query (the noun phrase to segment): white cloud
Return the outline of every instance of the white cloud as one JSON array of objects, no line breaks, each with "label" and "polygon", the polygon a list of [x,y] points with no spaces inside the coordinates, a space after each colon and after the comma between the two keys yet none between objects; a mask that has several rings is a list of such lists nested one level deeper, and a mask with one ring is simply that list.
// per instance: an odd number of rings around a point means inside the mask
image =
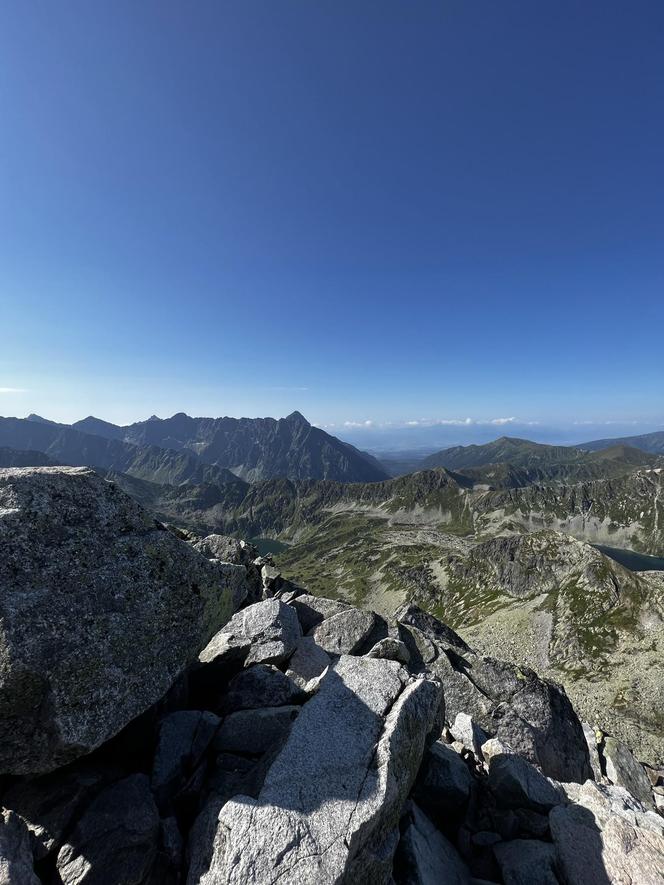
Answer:
[{"label": "white cloud", "polygon": [[0,394],[16,394],[25,393],[28,391],[20,388],[4,387],[0,387]]},{"label": "white cloud", "polygon": [[359,422],[355,421],[345,421],[344,424],[345,427],[354,428],[373,427],[374,423],[371,419]]},{"label": "white cloud", "polygon": [[489,423],[495,425],[504,425],[514,423],[518,420],[514,417],[506,417],[504,418],[497,418],[491,419]]}]

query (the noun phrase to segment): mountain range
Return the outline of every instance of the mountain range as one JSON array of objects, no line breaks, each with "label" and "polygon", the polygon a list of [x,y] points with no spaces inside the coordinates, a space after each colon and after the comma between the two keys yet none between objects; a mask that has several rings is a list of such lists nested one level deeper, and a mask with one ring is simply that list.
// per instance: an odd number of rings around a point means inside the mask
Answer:
[{"label": "mountain range", "polygon": [[0,445],[16,449],[42,452],[61,464],[110,469],[143,479],[169,484],[210,482],[220,484],[241,478],[256,481],[281,476],[291,479],[307,478],[367,482],[383,480],[388,475],[373,457],[311,425],[298,411],[285,418],[192,418],[181,413],[166,419],[153,418],[127,426],[118,426],[90,416],[72,425],[58,424],[34,415],[26,419],[0,418]]}]

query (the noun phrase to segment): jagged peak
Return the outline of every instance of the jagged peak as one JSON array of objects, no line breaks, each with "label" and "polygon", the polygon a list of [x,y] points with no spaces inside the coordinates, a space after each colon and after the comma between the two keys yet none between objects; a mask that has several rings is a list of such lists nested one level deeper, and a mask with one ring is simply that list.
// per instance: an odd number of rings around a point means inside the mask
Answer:
[{"label": "jagged peak", "polygon": [[287,416],[284,420],[290,423],[295,423],[304,424],[310,427],[310,423],[297,409]]},{"label": "jagged peak", "polygon": [[56,425],[58,422],[45,418],[35,413],[30,413],[26,419],[28,421],[50,425]]}]

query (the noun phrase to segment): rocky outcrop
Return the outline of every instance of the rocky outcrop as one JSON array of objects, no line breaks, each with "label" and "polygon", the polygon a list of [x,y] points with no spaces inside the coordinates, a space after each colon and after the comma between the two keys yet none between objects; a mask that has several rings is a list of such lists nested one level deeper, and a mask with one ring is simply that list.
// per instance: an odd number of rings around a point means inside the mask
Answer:
[{"label": "rocky outcrop", "polygon": [[268,600],[250,606],[235,614],[222,631],[218,633],[202,651],[199,656],[201,662],[221,664],[232,659],[241,659],[248,665],[255,663],[279,664],[288,659],[292,654],[302,634],[296,611],[278,600]]},{"label": "rocky outcrop", "polygon": [[397,826],[400,811],[416,775],[428,731],[432,728],[441,697],[439,687],[427,680],[413,680],[397,663],[342,656],[320,685],[318,693],[298,717],[283,751],[270,769],[258,799],[238,796],[223,806],[215,839],[215,849],[208,874],[201,881],[207,883],[265,883],[286,876],[292,882],[337,882],[341,871],[347,870],[346,881],[353,882],[351,870],[360,868],[370,882],[373,853]]},{"label": "rocky outcrop", "polygon": [[626,788],[629,793],[644,803],[649,804],[653,802],[652,788],[644,769],[637,761],[629,749],[621,742],[610,736],[605,739],[602,749],[602,753],[605,763],[606,775],[611,783]]},{"label": "rocky outcrop", "polygon": [[664,882],[664,822],[661,817],[649,811],[621,787],[608,787],[588,782],[581,787],[573,803],[553,809],[550,818],[550,825],[560,872],[565,881],[590,885],[606,885],[610,883],[641,883],[651,885]]},{"label": "rocky outcrop", "polygon": [[[312,609],[296,605],[297,591],[288,590],[289,602],[270,598],[240,610],[209,644],[218,651],[189,670],[197,704],[204,700],[208,708],[187,710],[186,693],[178,692],[151,728],[142,732],[140,752],[126,758],[127,737],[100,748],[89,760],[36,779],[20,779],[1,794],[9,827],[3,843],[7,861],[31,874],[30,857],[47,876],[67,885],[101,882],[105,885],[218,885],[232,883],[433,883],[469,885],[472,881],[577,885],[595,882],[657,883],[664,830],[664,820],[621,787],[592,783],[581,764],[579,783],[553,781],[540,761],[534,764],[497,735],[501,720],[489,715],[486,730],[466,711],[454,712],[465,690],[473,708],[478,706],[470,688],[459,689],[461,676],[479,692],[471,677],[478,666],[486,711],[492,705],[512,707],[515,678],[533,702],[532,722],[513,716],[510,727],[516,745],[526,745],[540,726],[555,746],[556,735],[566,733],[571,744],[559,765],[571,772],[588,749],[583,731],[557,685],[548,684],[543,692],[535,673],[521,678],[506,664],[476,660],[472,651],[453,631],[413,607],[402,612],[402,620],[374,620],[367,648],[350,655],[321,650],[314,639],[322,624],[353,612],[322,601],[317,608],[330,612],[298,639]],[[311,679],[296,678],[302,656],[318,662]],[[372,656],[380,643],[398,659]],[[591,862],[580,862],[573,845],[583,845]],[[200,681],[201,672],[209,669],[214,679]],[[519,722],[528,739],[518,738]],[[555,722],[564,710],[566,725]],[[454,707],[444,708],[447,693]],[[410,663],[401,661],[407,647]]]},{"label": "rocky outcrop", "polygon": [[[453,631],[443,625],[435,625],[435,619],[410,604],[396,613],[402,637],[411,646],[412,666],[418,666],[436,675],[444,687],[448,720],[453,724],[460,713],[462,724],[466,717],[472,717],[474,727],[468,748],[475,751],[486,736],[497,736],[511,745],[550,776],[562,780],[582,781],[592,776],[587,745],[582,727],[563,689],[554,683],[539,678],[533,671],[477,654]],[[476,735],[478,725],[486,733],[484,737]]]},{"label": "rocky outcrop", "polygon": [[133,500],[89,470],[69,468],[0,469],[0,771],[18,774],[47,771],[94,749],[165,694],[180,673],[231,614],[236,578],[229,580],[227,570],[201,556],[149,517]]},{"label": "rocky outcrop", "polygon": [[[165,696],[83,759],[43,775],[11,774],[0,783],[0,881],[22,885],[265,885],[281,883],[356,885],[469,885],[473,882],[558,885],[663,885],[664,821],[652,802],[664,785],[661,771],[643,768],[627,750],[596,730],[582,727],[562,688],[512,665],[476,654],[453,630],[411,605],[390,619],[310,596],[273,576],[260,592],[277,592],[280,597],[247,602],[214,636],[192,647],[196,657]],[[233,546],[215,542],[200,550],[147,521],[142,532],[130,527],[128,534],[142,564],[140,540],[164,537],[205,573],[224,574],[219,556],[233,555]],[[106,523],[93,507],[86,517],[113,546],[116,515],[110,501]],[[89,579],[100,594],[119,573],[94,547],[103,571]],[[49,538],[57,525],[63,550],[70,540],[72,505],[67,526],[44,518],[43,533]],[[15,495],[5,509],[24,514],[27,503]],[[108,674],[98,670],[98,694],[103,698]],[[226,564],[248,570],[255,560]],[[71,596],[80,604],[80,586],[74,582]],[[49,576],[43,558],[33,567]],[[68,475],[74,486],[88,473]],[[24,757],[33,752],[27,734]],[[30,506],[39,507],[38,488]],[[203,604],[195,593],[191,605]]]}]

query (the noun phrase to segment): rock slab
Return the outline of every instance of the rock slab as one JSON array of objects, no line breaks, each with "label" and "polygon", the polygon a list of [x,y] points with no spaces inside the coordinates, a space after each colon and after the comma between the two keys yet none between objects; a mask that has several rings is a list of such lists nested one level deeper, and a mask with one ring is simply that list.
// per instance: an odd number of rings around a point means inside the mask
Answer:
[{"label": "rock slab", "polygon": [[162,697],[213,634],[228,620],[232,611],[232,589],[223,571],[159,524],[121,490],[86,468],[45,467],[0,470],[0,772],[16,774],[40,773],[54,769],[94,749]]},{"label": "rock slab", "polygon": [[201,880],[202,885],[264,883],[282,880],[291,883],[324,883],[371,881],[371,863],[385,863],[381,853],[388,844],[392,853],[397,841],[391,839],[401,808],[419,767],[427,734],[436,718],[441,701],[440,687],[430,680],[409,678],[407,671],[394,662],[343,656],[325,676],[315,697],[304,706],[283,749],[269,770],[258,799],[238,795],[223,806],[220,812],[211,863]]}]

